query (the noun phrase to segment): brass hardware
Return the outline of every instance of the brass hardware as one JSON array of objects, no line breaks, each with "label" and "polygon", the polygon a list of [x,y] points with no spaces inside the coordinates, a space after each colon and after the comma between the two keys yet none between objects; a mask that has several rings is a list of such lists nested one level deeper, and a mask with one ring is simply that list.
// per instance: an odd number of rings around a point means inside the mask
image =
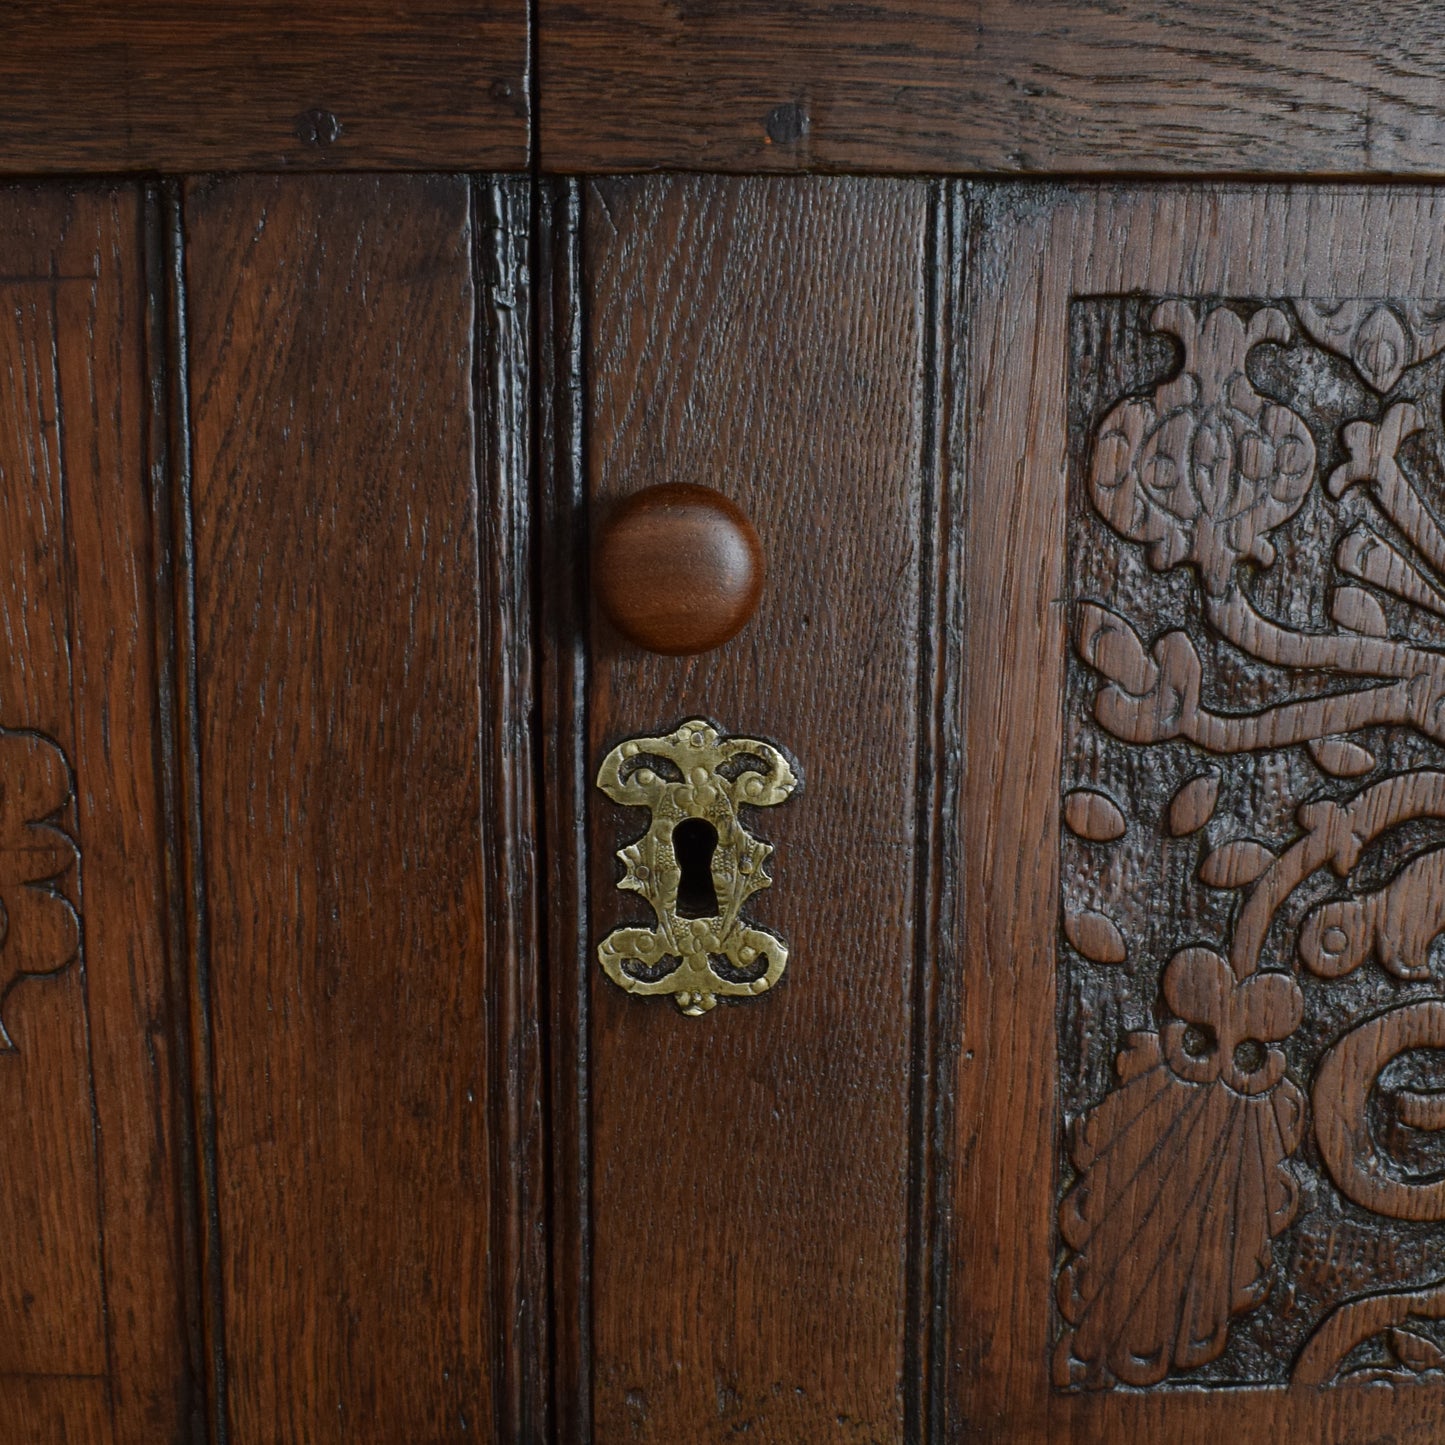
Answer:
[{"label": "brass hardware", "polygon": [[[653,822],[643,836],[617,852],[627,871],[617,887],[642,893],[657,915],[656,928],[626,927],[613,931],[599,946],[599,959],[608,977],[630,993],[672,995],[683,1012],[696,1017],[715,1007],[718,996],[756,996],[775,985],[787,965],[788,949],[781,939],[740,919],[740,910],[750,895],[772,884],[764,865],[773,848],[750,834],[739,820],[739,806],[769,807],[787,800],[799,782],[788,760],[773,746],[750,738],[724,737],[707,721],[692,718],[666,737],[641,737],[624,742],[607,754],[597,778],[598,787],[618,804],[650,808]],[[697,819],[717,834],[708,864],[712,892],[703,894],[717,911],[693,917],[678,902],[685,871],[679,859],[677,829]]]}]

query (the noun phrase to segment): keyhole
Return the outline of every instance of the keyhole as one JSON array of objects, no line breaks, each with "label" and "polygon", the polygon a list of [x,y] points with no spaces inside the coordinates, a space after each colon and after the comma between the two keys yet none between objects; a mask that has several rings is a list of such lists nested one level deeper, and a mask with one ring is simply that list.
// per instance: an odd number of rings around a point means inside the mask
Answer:
[{"label": "keyhole", "polygon": [[682,918],[709,918],[719,915],[720,909],[712,872],[712,860],[718,844],[718,832],[712,824],[701,818],[688,818],[678,823],[672,831],[672,845],[681,874],[677,896],[677,915]]}]

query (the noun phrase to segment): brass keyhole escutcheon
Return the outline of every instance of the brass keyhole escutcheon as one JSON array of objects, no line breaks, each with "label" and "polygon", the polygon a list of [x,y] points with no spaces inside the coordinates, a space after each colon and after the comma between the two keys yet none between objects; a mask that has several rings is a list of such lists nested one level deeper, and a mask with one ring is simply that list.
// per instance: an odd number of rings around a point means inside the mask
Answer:
[{"label": "brass keyhole escutcheon", "polygon": [[619,804],[649,808],[653,820],[642,837],[617,852],[626,870],[617,887],[641,893],[656,914],[656,926],[616,928],[599,946],[599,960],[608,977],[626,991],[647,995],[670,995],[686,1014],[697,1017],[713,1008],[720,996],[751,997],[770,990],[786,969],[789,949],[777,935],[749,924],[740,914],[748,897],[772,883],[765,865],[773,849],[744,828],[740,807],[769,807],[784,802],[799,786],[794,767],[775,746],[754,739],[724,736],[707,720],[691,719],[667,736],[633,738],[613,749],[603,761],[597,781],[602,791]]}]

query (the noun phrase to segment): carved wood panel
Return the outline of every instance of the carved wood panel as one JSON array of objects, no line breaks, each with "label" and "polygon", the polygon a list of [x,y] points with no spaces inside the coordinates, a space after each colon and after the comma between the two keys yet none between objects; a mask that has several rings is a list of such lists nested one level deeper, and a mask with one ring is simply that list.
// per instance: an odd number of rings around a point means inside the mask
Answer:
[{"label": "carved wood panel", "polygon": [[1445,1207],[1445,1002],[1438,937],[1445,928],[1445,489],[1441,426],[1445,308],[1419,298],[1130,298],[1076,299],[1070,312],[1069,565],[1072,640],[1065,697],[1060,1025],[1062,1105],[1070,1126],[1062,1167],[1059,1386],[1323,1382],[1342,1374],[1394,1378],[1445,1370],[1445,1263],[1440,1254]]},{"label": "carved wood panel", "polygon": [[951,1296],[956,1413],[1010,1439],[1097,1442],[1131,1438],[1379,1438],[1437,1438],[1445,1373],[1445,468],[1445,272],[1436,240],[1445,214],[1439,195],[1346,188],[1158,187],[1107,190],[972,189],[954,452],[969,489],[964,906],[969,936],[961,1005]]},{"label": "carved wood panel", "polygon": [[168,628],[164,615],[163,421],[155,414],[166,374],[147,342],[161,325],[164,290],[145,264],[160,252],[154,195],[129,186],[36,184],[0,189],[0,635],[0,1159],[0,1439],[121,1445],[182,1438],[193,1423],[188,1328],[192,1303],[183,1267],[189,1209],[178,1165],[188,1127],[177,1013],[181,1002],[167,838],[170,764],[160,727]]}]

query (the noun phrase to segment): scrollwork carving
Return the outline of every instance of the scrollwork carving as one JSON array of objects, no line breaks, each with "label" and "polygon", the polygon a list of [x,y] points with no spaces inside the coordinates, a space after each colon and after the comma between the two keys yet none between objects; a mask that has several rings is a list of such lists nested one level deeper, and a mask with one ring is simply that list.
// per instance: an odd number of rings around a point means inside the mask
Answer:
[{"label": "scrollwork carving", "polygon": [[[1071,318],[1069,573],[1073,597],[1063,782],[1060,1061],[1064,1116],[1055,1382],[1062,1388],[1445,1378],[1445,1281],[1437,1280],[1445,1229],[1445,967],[1445,626],[1445,304],[1405,298],[1127,299],[1077,300]],[[1355,1275],[1290,1268],[1297,1251],[1275,1248],[1306,1218],[1313,1234],[1356,1230],[1383,1264],[1366,1298]],[[1105,918],[1118,942],[1085,947],[1077,920]]]},{"label": "scrollwork carving", "polygon": [[1445,348],[1445,308],[1438,302],[1365,299],[1328,300],[1301,298],[1294,301],[1294,310],[1313,341],[1350,360],[1361,377],[1375,390],[1386,394],[1396,385],[1406,367],[1421,363]]}]

